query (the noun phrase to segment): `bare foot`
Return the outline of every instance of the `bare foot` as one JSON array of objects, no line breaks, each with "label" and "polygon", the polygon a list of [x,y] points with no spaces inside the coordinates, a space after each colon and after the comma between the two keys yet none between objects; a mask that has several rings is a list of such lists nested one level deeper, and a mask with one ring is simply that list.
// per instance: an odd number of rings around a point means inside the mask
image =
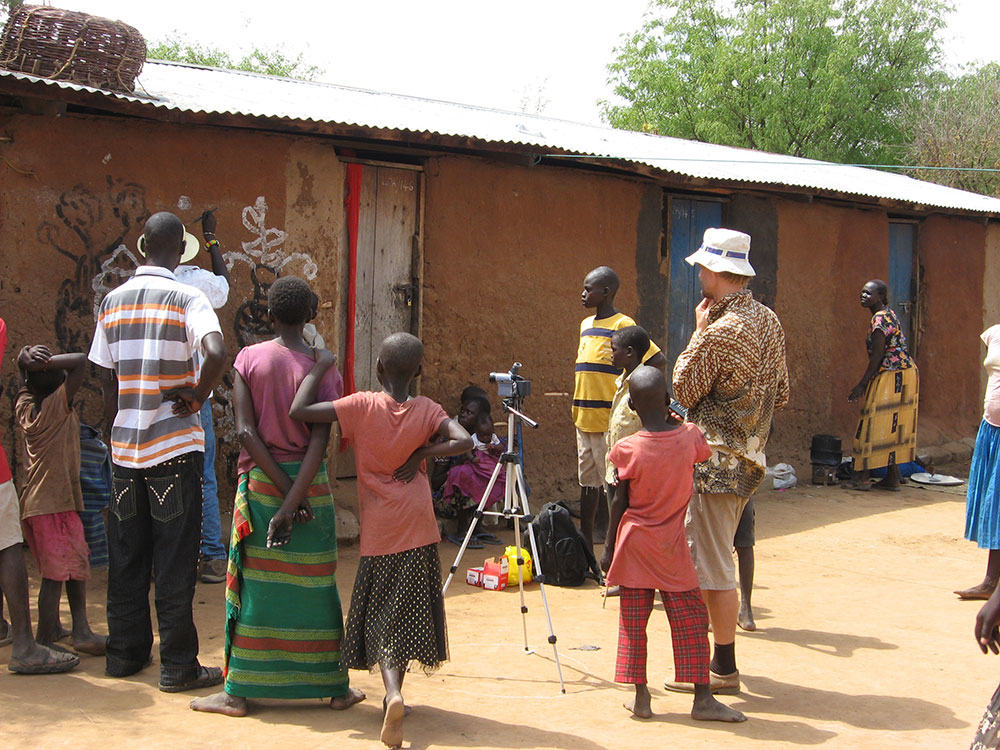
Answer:
[{"label": "bare foot", "polygon": [[638,718],[644,719],[648,719],[652,717],[650,702],[650,694],[646,685],[636,685],[635,692],[635,696],[632,701],[623,704],[625,708]]},{"label": "bare foot", "polygon": [[75,651],[95,656],[105,655],[106,651],[106,636],[90,633],[89,636],[79,638],[73,637],[70,643]]},{"label": "bare foot", "polygon": [[366,699],[366,694],[361,690],[354,688],[349,688],[348,692],[343,695],[331,698],[330,704],[330,708],[334,710],[344,710]]},{"label": "bare foot", "polygon": [[982,583],[969,589],[953,591],[961,600],[985,600],[989,599],[996,587],[996,584],[990,583],[985,581]]},{"label": "bare foot", "polygon": [[701,721],[714,721],[736,723],[747,721],[747,717],[742,713],[726,706],[710,695],[703,698],[696,698],[691,713],[693,719]]},{"label": "bare foot", "polygon": [[745,605],[744,601],[741,601],[737,621],[739,627],[746,631],[751,632],[755,631],[756,627],[751,608]]},{"label": "bare foot", "polygon": [[405,714],[404,700],[399,692],[387,697],[385,714],[380,737],[383,744],[390,748],[400,748],[403,741],[403,734],[402,727]]},{"label": "bare foot", "polygon": [[220,714],[233,717],[242,717],[247,715],[248,709],[247,700],[242,697],[230,695],[223,691],[210,695],[192,700],[189,705],[191,709],[196,711]]},{"label": "bare foot", "polygon": [[[409,717],[412,711],[412,707],[404,702],[404,718]],[[387,709],[387,703],[386,699],[383,699],[383,714],[385,714]]]}]

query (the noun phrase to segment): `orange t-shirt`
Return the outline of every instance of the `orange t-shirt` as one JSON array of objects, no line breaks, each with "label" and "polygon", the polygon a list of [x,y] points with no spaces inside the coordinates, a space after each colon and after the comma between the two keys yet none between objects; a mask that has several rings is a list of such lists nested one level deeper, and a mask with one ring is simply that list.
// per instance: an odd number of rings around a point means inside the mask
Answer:
[{"label": "orange t-shirt", "polygon": [[674,430],[663,432],[649,432],[642,430],[617,442],[609,452],[609,460],[617,469],[619,481],[628,481],[629,503],[619,525],[612,564],[607,576],[608,583],[634,588],[680,592],[698,588],[699,582],[685,537],[685,515],[693,490],[694,465],[710,458],[711,451],[703,433],[695,424],[687,423]]},{"label": "orange t-shirt", "polygon": [[365,556],[386,555],[440,542],[440,536],[434,512],[428,476],[423,466],[412,481],[405,483],[393,480],[393,473],[420,447],[426,444],[448,417],[440,405],[425,397],[415,397],[401,404],[384,392],[358,392],[333,402],[343,436],[353,442],[357,472],[360,519],[360,555]]}]

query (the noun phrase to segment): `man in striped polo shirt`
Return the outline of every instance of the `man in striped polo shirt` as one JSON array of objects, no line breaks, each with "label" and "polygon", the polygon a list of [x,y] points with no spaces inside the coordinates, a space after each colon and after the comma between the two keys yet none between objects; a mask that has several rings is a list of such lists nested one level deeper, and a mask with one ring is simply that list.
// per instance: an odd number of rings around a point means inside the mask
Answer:
[{"label": "man in striped polo shirt", "polygon": [[[616,381],[622,370],[613,367],[610,340],[614,331],[636,324],[632,318],[617,310],[614,303],[620,282],[617,273],[608,266],[600,266],[585,276],[581,300],[584,308],[595,308],[595,314],[583,319],[580,328],[580,339],[575,368],[575,379],[572,411],[576,430],[578,454],[578,480],[581,487],[580,520],[581,533],[592,548],[595,540],[595,518],[598,542],[603,542],[607,532],[608,510],[603,484],[606,468],[606,451],[605,434],[608,429],[613,398],[617,388]],[[664,370],[666,361],[658,347],[651,341],[643,363]]]},{"label": "man in striped polo shirt", "polygon": [[[198,414],[225,367],[225,347],[218,319],[204,293],[177,281],[173,272],[190,237],[177,216],[163,211],[148,218],[139,245],[147,260],[130,279],[106,296],[101,304],[89,359],[100,366],[113,466],[113,492],[108,521],[109,565],[107,606],[108,636],[106,674],[120,678],[138,672],[150,663],[153,638],[148,601],[150,577],[155,577],[155,601],[160,640],[160,690],[174,692],[218,684],[223,679],[219,667],[203,668],[198,661],[198,638],[191,611],[196,583],[201,524],[204,435]],[[195,378],[195,350],[201,354],[200,380]]]}]

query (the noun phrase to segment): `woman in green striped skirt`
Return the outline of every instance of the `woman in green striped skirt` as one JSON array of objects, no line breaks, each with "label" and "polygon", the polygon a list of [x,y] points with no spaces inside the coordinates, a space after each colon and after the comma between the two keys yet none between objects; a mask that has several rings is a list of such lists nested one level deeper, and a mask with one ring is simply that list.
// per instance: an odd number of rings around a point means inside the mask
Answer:
[{"label": "woman in green striped skirt", "polygon": [[[304,280],[283,276],[270,287],[269,308],[277,336],[274,340],[244,348],[236,357],[233,396],[237,430],[243,447],[238,462],[239,475],[228,564],[226,594],[225,691],[192,701],[192,709],[235,716],[246,715],[248,698],[329,698],[332,709],[344,709],[364,699],[364,693],[349,687],[347,672],[340,660],[343,618],[336,580],[337,554],[335,510],[324,459],[330,432],[329,425],[310,426],[288,419],[288,410],[296,390],[314,363],[313,350],[302,340],[301,329],[311,311],[311,292]],[[336,367],[322,386],[333,399],[342,393],[342,381]]]}]

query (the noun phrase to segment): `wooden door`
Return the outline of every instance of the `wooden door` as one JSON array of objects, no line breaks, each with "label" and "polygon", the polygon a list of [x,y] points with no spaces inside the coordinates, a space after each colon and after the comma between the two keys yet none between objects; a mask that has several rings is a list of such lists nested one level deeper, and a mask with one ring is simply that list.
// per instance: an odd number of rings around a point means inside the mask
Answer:
[{"label": "wooden door", "polygon": [[373,390],[379,388],[375,370],[379,347],[384,338],[395,332],[414,332],[417,287],[415,250],[417,243],[420,175],[416,170],[365,165],[363,172],[358,236],[356,281],[355,380],[357,390]]},{"label": "wooden door", "polygon": [[706,228],[722,226],[722,204],[714,201],[703,201],[670,197],[670,263],[667,352],[668,368],[666,372],[669,378],[677,357],[686,347],[695,327],[694,310],[702,298],[698,267],[689,265],[684,259],[699,248]]}]

